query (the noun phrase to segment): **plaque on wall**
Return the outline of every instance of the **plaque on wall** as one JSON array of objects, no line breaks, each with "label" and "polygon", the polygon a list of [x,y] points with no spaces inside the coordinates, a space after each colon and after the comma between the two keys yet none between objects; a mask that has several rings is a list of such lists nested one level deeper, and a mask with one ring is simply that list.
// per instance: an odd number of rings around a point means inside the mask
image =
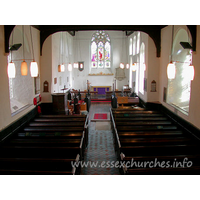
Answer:
[{"label": "plaque on wall", "polygon": [[126,78],[125,73],[123,68],[122,70],[119,66],[118,68],[116,68],[115,78],[120,81],[121,81]]},{"label": "plaque on wall", "polygon": [[154,79],[151,83],[151,92],[156,92],[156,81]]},{"label": "plaque on wall", "polygon": [[35,94],[39,94],[40,92],[40,78],[38,74],[38,77],[34,77],[34,82],[35,90]]},{"label": "plaque on wall", "polygon": [[84,69],[84,62],[78,62],[78,67],[79,71],[83,71]]},{"label": "plaque on wall", "polygon": [[54,78],[54,84],[57,84],[57,78]]},{"label": "plaque on wall", "polygon": [[49,88],[48,90],[49,86],[49,84],[46,80],[43,84],[43,92],[49,92]]}]

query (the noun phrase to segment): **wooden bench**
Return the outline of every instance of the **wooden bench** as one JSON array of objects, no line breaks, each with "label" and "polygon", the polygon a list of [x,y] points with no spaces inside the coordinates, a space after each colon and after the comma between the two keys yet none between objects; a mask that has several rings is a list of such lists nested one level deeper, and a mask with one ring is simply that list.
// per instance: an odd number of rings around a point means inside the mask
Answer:
[{"label": "wooden bench", "polygon": [[198,151],[197,145],[191,144],[162,144],[158,145],[152,144],[153,145],[137,146],[121,146],[121,152],[127,156],[131,157],[144,155],[151,155],[155,156],[160,155],[165,155],[184,154],[193,154],[197,149]]},{"label": "wooden bench", "polygon": [[130,169],[127,171],[127,175],[200,175],[200,167],[198,166],[194,166],[196,167],[184,168],[152,168],[144,168]]},{"label": "wooden bench", "polygon": [[139,104],[139,98],[137,97],[131,97],[125,96],[127,97],[117,97],[117,102],[119,107],[120,105],[123,109],[123,107],[128,105],[128,106],[132,105],[136,105]]},{"label": "wooden bench", "polygon": [[80,154],[81,152],[81,147],[77,145],[78,146],[72,147],[65,147],[53,146],[55,147],[49,146],[41,146],[33,145],[29,146],[19,145],[5,145],[0,148],[1,151],[0,156],[1,158],[9,157],[7,158],[15,157],[30,158],[28,157],[35,158],[76,158],[77,154]]},{"label": "wooden bench", "polygon": [[166,125],[170,125],[173,123],[170,121],[165,120],[158,121],[152,120],[154,121],[127,121],[129,122],[125,121],[121,122],[120,121],[116,121],[116,126],[152,126],[156,125],[161,126]]},{"label": "wooden bench", "polygon": [[79,131],[81,132],[21,132],[17,134],[17,135],[13,137],[16,138],[43,138],[48,139],[46,138],[51,138],[68,139],[76,139],[80,138],[79,139],[83,136],[83,132]]},{"label": "wooden bench", "polygon": [[36,138],[27,139],[23,138],[24,139],[19,138],[21,139],[14,139],[9,142],[8,145],[13,145],[13,146],[17,145],[24,146],[31,145],[44,146],[52,146],[56,147],[57,146],[62,147],[60,146],[66,147],[64,146],[71,147],[80,145],[81,141],[81,139],[54,139],[56,138],[51,139],[47,138],[49,139],[43,138],[44,139]]},{"label": "wooden bench", "polygon": [[155,138],[157,137],[162,138],[172,136],[178,137],[182,137],[183,135],[182,131],[162,131],[156,130],[158,131],[135,131],[127,132],[123,131],[119,132],[118,133],[119,138],[138,138],[143,137],[147,138],[151,137],[150,138],[154,137]]},{"label": "wooden bench", "polygon": [[[200,161],[200,155],[195,155],[182,154],[178,155],[174,155],[168,156],[170,155],[160,156],[134,156],[134,158],[130,157],[126,157],[122,159],[125,161],[123,168],[124,172],[128,174],[128,175],[135,174],[148,174],[146,175],[155,174],[159,175],[172,174],[183,174],[181,175],[189,174],[200,174],[200,167],[199,169]],[[183,161],[192,162],[192,166],[189,165],[187,169],[187,163],[183,163]],[[151,167],[149,167],[149,166],[151,162]],[[194,173],[193,172],[194,169]]]},{"label": "wooden bench", "polygon": [[136,118],[126,117],[120,117],[116,116],[115,120],[116,124],[118,122],[127,122],[131,121],[129,122],[140,121],[165,121],[169,119],[165,117],[136,117],[138,118],[134,117]]},{"label": "wooden bench", "polygon": [[55,122],[51,121],[53,122],[32,122],[28,124],[30,127],[34,127],[32,126],[37,127],[80,127],[84,128],[84,121],[82,122]]},{"label": "wooden bench", "polygon": [[73,170],[71,171],[51,171],[43,170],[45,171],[37,170],[23,170],[9,169],[11,170],[7,169],[0,169],[0,174],[3,175],[75,175],[76,173],[77,172]]},{"label": "wooden bench", "polygon": [[151,125],[152,126],[148,125],[144,126],[140,125],[142,126],[117,126],[117,130],[120,131],[154,131],[161,130],[159,131],[164,130],[178,130],[177,126],[173,125],[160,125],[162,126],[158,125],[159,126]]},{"label": "wooden bench", "polygon": [[72,162],[77,162],[77,156],[80,162],[83,158],[86,141],[86,132],[88,128],[88,116],[76,116],[54,115],[43,115],[38,118],[36,118],[26,126],[24,127],[22,131],[10,138],[10,141],[7,141],[0,146],[0,174],[64,174],[80,174],[80,168],[72,167]]},{"label": "wooden bench", "polygon": [[136,158],[136,161],[152,161],[153,158],[158,158],[162,161],[172,160],[176,156],[178,155],[179,159],[184,157],[190,156],[195,163],[195,165],[190,169],[185,169],[180,168],[176,169],[148,168],[134,168],[126,169],[126,167],[123,168],[122,174],[183,174],[191,174],[200,173],[200,162],[195,157],[199,152],[198,143],[191,135],[191,137],[186,134],[175,124],[170,120],[162,113],[158,111],[142,110],[120,109],[111,109],[111,116],[113,133],[115,140],[115,147],[118,159],[122,161],[129,161],[133,158]]},{"label": "wooden bench", "polygon": [[41,171],[46,173],[43,174],[46,174],[72,174],[76,174],[81,170],[75,167],[72,167],[72,163],[78,162],[79,160],[78,155],[76,159],[74,159],[46,158],[0,158],[0,167],[1,165],[0,173],[5,174],[11,174],[15,172],[17,175],[19,172],[23,172],[23,174],[41,174]]}]

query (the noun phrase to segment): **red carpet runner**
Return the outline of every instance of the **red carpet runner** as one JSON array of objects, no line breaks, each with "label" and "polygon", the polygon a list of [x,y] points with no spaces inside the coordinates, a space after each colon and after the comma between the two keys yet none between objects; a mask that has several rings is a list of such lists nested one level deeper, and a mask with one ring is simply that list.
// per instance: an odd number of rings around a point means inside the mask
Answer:
[{"label": "red carpet runner", "polygon": [[94,115],[94,119],[107,119],[107,113],[95,113]]}]

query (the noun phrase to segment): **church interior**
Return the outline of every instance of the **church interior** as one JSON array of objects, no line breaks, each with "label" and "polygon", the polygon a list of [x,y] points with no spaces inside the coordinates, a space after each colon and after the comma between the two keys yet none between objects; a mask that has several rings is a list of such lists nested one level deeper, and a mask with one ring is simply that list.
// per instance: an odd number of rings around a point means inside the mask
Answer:
[{"label": "church interior", "polygon": [[200,175],[200,94],[199,90],[200,80],[200,25],[195,25],[0,25],[0,95],[0,175],[7,175],[148,175]]}]

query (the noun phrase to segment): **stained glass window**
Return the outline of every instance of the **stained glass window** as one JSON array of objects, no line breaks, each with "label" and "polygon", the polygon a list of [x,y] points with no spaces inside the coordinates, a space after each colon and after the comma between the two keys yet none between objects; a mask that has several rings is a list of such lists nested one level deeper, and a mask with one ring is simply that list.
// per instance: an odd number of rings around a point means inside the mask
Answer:
[{"label": "stained glass window", "polygon": [[111,48],[109,35],[104,31],[98,31],[94,33],[91,40],[91,68],[110,68],[111,66]]}]

